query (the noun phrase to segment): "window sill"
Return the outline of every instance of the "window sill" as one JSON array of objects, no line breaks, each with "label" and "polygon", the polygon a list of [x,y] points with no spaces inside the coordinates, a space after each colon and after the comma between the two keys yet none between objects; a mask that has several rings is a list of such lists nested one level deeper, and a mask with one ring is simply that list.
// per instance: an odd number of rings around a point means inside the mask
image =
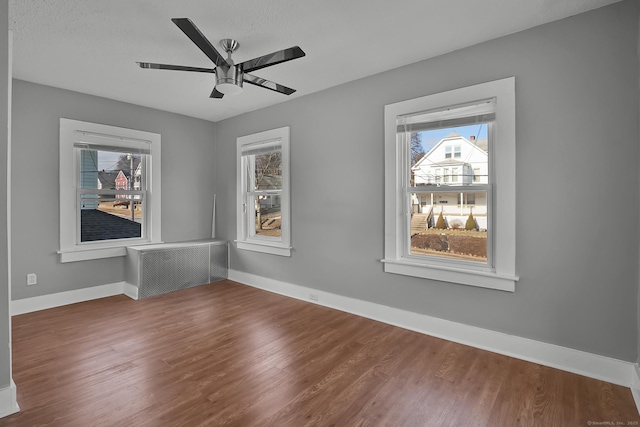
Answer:
[{"label": "window sill", "polygon": [[89,249],[77,250],[61,250],[57,252],[60,256],[60,262],[63,263],[81,261],[105,258],[117,257],[126,255],[126,247],[114,247],[112,248]]},{"label": "window sill", "polygon": [[98,248],[85,248],[61,250],[57,251],[60,256],[60,262],[63,263],[99,259],[126,256],[127,252],[127,247],[136,246],[148,245],[162,243],[161,241],[151,242],[140,241],[136,243],[132,242],[125,246],[100,247]]},{"label": "window sill", "polygon": [[258,243],[254,242],[240,241],[236,240],[237,248],[240,249],[282,256],[291,256],[291,251],[292,247],[277,246],[265,243]]},{"label": "window sill", "polygon": [[518,276],[503,274],[492,272],[476,271],[465,269],[460,269],[442,266],[428,266],[418,263],[413,263],[401,260],[395,260],[383,259],[384,267],[385,272],[454,283],[499,290],[510,292],[515,292],[515,283],[519,280]]}]

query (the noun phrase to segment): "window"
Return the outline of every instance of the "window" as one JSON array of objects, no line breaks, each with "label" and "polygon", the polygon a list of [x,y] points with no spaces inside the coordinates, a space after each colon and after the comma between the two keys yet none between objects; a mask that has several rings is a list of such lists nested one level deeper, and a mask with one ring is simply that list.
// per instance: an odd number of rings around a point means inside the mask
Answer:
[{"label": "window", "polygon": [[446,146],[445,149],[445,158],[447,159],[456,158],[460,158],[461,156],[461,146],[457,145],[459,146]]},{"label": "window", "polygon": [[290,244],[289,157],[289,126],[237,138],[237,248],[290,257],[291,248]]},{"label": "window", "polygon": [[98,147],[78,141],[75,146],[79,172],[79,184],[76,194],[76,205],[80,207],[80,243],[95,241],[109,241],[127,239],[142,239],[144,232],[147,187],[142,185],[141,175],[148,161],[148,150],[135,152],[131,149],[112,147]]},{"label": "window", "polygon": [[60,118],[60,252],[62,262],[76,261],[126,255],[126,246],[161,242],[160,213],[160,135],[146,132]]},{"label": "window", "polygon": [[[388,105],[385,108],[385,250],[384,267],[386,272],[514,292],[517,279],[515,272],[515,86],[513,77]],[[412,169],[419,175],[407,154],[412,134],[427,137],[438,132],[445,136],[429,148],[421,165],[458,162],[465,175],[473,173],[473,179],[458,179],[460,168],[452,167],[449,181],[449,168],[444,168],[444,181],[429,188],[412,186],[409,177]],[[412,204],[416,200],[430,200],[417,214]],[[477,145],[476,137],[485,136],[482,148]],[[426,221],[417,221],[415,215],[426,216]],[[464,151],[464,160],[453,160]],[[474,132],[467,139],[462,132]],[[426,228],[416,227],[426,222]]]},{"label": "window", "polygon": [[473,168],[473,182],[476,182],[474,183],[480,182],[481,178],[480,173],[481,175],[480,168]]}]

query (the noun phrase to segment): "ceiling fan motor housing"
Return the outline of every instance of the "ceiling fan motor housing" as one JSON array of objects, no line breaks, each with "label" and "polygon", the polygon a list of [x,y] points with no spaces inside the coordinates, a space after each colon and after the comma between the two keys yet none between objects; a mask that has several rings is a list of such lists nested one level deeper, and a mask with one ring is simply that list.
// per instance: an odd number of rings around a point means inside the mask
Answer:
[{"label": "ceiling fan motor housing", "polygon": [[227,64],[218,65],[215,70],[216,76],[216,87],[220,92],[230,94],[241,92],[243,85],[243,75],[242,68],[234,64],[233,60],[231,58],[231,54],[239,47],[239,43],[235,40],[231,39],[221,39],[220,44],[228,56],[226,60]]},{"label": "ceiling fan motor housing", "polygon": [[228,66],[219,66],[215,68],[216,78],[216,86],[227,84],[228,85],[234,85],[242,88],[243,84],[243,75],[242,71],[239,66],[233,65]]}]

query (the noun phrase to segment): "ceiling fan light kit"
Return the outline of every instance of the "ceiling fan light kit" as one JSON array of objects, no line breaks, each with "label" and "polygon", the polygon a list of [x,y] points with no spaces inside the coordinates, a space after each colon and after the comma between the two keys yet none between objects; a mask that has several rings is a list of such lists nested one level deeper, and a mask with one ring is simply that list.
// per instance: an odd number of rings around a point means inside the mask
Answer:
[{"label": "ceiling fan light kit", "polygon": [[243,89],[243,81],[248,83],[287,95],[293,94],[296,90],[250,74],[250,72],[305,56],[304,51],[297,46],[278,51],[237,64],[232,60],[231,55],[239,47],[239,43],[232,39],[222,39],[219,44],[227,54],[227,59],[223,58],[210,42],[188,18],[173,18],[172,20],[198,47],[215,64],[215,68],[205,68],[143,62],[137,62],[142,69],[158,69],[212,73],[216,74],[216,84],[210,96],[212,98],[221,98],[225,95],[239,94]]}]

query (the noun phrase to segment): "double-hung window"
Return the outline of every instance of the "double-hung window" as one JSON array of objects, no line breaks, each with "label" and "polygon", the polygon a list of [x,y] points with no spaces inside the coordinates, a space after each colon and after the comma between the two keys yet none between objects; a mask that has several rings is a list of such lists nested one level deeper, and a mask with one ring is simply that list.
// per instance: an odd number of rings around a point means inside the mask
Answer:
[{"label": "double-hung window", "polygon": [[[386,272],[514,292],[517,279],[515,272],[515,83],[513,77],[392,104],[385,107],[385,256],[383,260]],[[419,163],[411,164],[411,139],[422,141],[425,156]],[[442,168],[443,180],[434,182],[419,178]]]},{"label": "double-hung window", "polygon": [[289,127],[285,127],[237,138],[237,248],[285,256],[290,256],[291,249],[289,171]]},{"label": "double-hung window", "polygon": [[160,135],[151,133],[60,118],[60,252],[62,262],[74,261],[124,255],[127,246],[156,242],[160,242]]}]

